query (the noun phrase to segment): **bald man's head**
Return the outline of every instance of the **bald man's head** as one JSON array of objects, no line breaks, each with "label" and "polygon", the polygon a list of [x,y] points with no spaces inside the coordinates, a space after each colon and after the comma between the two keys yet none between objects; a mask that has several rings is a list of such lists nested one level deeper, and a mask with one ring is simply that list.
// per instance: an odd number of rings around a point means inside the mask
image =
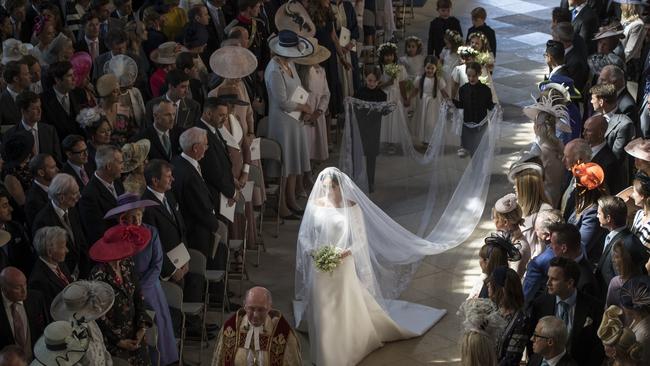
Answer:
[{"label": "bald man's head", "polygon": [[249,320],[254,326],[262,326],[266,320],[268,313],[271,309],[272,303],[272,299],[270,291],[263,287],[253,287],[247,291],[245,298],[244,306]]},{"label": "bald man's head", "polygon": [[25,358],[24,351],[19,346],[15,345],[10,345],[3,348],[0,352],[0,365],[5,366],[26,366],[27,364]]},{"label": "bald man's head", "polygon": [[20,270],[15,267],[5,267],[0,274],[0,288],[3,294],[12,302],[23,301],[26,299],[27,293],[27,280],[24,274]]},{"label": "bald man's head", "polygon": [[587,141],[580,138],[571,140],[565,147],[564,150],[563,164],[564,163],[566,169],[570,171],[575,164],[588,162],[591,161],[591,148]]},{"label": "bald man's head", "polygon": [[594,115],[586,120],[584,125],[583,136],[584,138],[589,144],[592,147],[599,145],[605,141],[605,135],[608,125],[606,119],[601,115]]}]

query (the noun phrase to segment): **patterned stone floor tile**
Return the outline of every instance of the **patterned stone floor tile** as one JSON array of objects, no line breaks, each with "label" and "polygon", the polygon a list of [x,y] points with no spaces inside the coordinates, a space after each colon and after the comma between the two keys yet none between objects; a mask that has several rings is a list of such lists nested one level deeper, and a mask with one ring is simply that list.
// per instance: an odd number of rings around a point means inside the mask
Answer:
[{"label": "patterned stone floor tile", "polygon": [[510,38],[513,40],[531,45],[537,45],[546,44],[547,41],[552,38],[550,34],[546,33],[538,32],[534,32]]}]

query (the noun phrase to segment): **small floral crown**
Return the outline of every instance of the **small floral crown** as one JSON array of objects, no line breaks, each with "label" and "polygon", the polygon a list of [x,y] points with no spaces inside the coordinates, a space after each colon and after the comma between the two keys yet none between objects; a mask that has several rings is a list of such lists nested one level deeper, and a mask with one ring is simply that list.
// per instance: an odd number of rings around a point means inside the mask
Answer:
[{"label": "small floral crown", "polygon": [[460,57],[464,58],[475,57],[479,55],[479,52],[472,47],[470,46],[459,46],[457,52]]},{"label": "small floral crown", "polygon": [[382,58],[384,54],[388,52],[392,52],[396,54],[397,52],[397,46],[395,43],[387,42],[382,44],[378,47],[377,51]]},{"label": "small floral crown", "polygon": [[454,42],[458,44],[462,44],[463,43],[463,39],[459,32],[456,31],[451,29],[447,29],[445,32],[445,34],[446,36],[451,38]]},{"label": "small floral crown", "polygon": [[100,110],[97,108],[83,108],[79,113],[76,118],[76,120],[80,125],[83,129],[91,127],[101,119],[102,117]]},{"label": "small floral crown", "polygon": [[472,32],[468,37],[468,39],[477,38],[479,38],[481,41],[483,45],[483,47],[489,46],[489,44],[486,36],[481,32]]},{"label": "small floral crown", "polygon": [[416,45],[419,53],[421,52],[423,44],[421,40],[421,39],[416,36],[410,36],[405,38],[405,46],[409,44],[409,42],[414,42]]}]

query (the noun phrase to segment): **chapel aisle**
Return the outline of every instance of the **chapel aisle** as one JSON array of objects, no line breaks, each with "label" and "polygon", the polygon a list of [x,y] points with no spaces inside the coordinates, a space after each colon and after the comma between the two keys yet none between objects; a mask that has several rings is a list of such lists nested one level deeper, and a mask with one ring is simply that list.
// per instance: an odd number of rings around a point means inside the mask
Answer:
[{"label": "chapel aisle", "polygon": [[[481,6],[486,9],[488,16],[487,22],[496,32],[498,44],[496,63],[493,78],[504,112],[504,117],[497,155],[493,163],[490,190],[481,222],[473,234],[465,243],[446,253],[425,259],[410,286],[403,294],[402,299],[448,310],[447,315],[422,337],[388,344],[366,357],[360,365],[374,366],[391,365],[459,365],[459,349],[460,323],[455,313],[480,272],[477,254],[483,239],[494,228],[490,218],[490,210],[496,199],[511,191],[511,186],[504,173],[517,152],[532,140],[532,125],[522,116],[521,107],[533,103],[530,96],[545,71],[543,56],[545,43],[550,37],[550,10],[560,1],[536,0],[482,0],[478,1],[454,1],[452,14],[459,18],[464,32],[471,26],[469,14],[474,7]],[[405,163],[406,158],[395,156],[379,156],[377,164],[376,191],[371,198],[395,220],[412,231],[417,230],[423,202],[426,198],[430,171],[424,170],[414,162]],[[276,239],[271,236],[274,228],[268,220],[264,230],[267,252],[262,255],[261,267],[248,266],[250,281],[244,282],[244,289],[254,285],[264,286],[273,293],[274,305],[293,323],[292,304],[294,281],[296,239],[299,226],[298,221],[288,221],[280,227],[280,236]],[[415,8],[415,18],[408,27],[407,35],[417,35],[426,43],[429,21],[436,15],[435,0],[427,0],[425,7]],[[467,163],[456,156],[456,149],[445,150],[445,165],[463,167]],[[308,340],[304,334],[300,334],[304,365],[311,365]],[[210,347],[202,355],[203,364],[210,364],[214,342],[210,342]],[[328,165],[336,165],[339,155],[334,153]],[[238,282],[233,280],[233,290],[238,291]],[[403,43],[399,42],[398,51],[403,54]]]}]

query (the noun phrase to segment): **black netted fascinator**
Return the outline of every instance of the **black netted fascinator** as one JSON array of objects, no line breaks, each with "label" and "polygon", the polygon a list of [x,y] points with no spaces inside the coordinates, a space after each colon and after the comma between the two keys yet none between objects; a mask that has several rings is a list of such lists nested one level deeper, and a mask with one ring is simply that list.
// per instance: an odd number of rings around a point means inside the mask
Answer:
[{"label": "black netted fascinator", "polygon": [[521,259],[520,247],[520,243],[513,243],[512,238],[510,233],[500,231],[500,232],[490,234],[490,236],[486,237],[484,241],[487,245],[498,247],[504,251],[507,255],[508,260],[513,262],[517,261]]}]

